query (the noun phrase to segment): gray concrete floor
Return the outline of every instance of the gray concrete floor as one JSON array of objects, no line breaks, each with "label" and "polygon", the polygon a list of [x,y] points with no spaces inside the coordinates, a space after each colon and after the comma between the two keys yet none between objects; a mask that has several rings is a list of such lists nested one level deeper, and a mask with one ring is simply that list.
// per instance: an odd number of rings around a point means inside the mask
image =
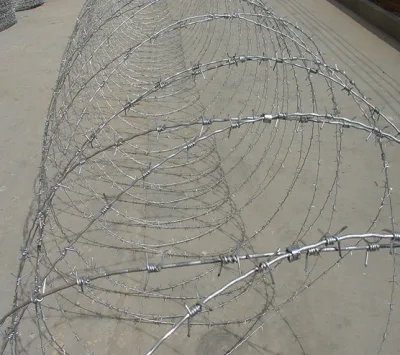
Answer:
[{"label": "gray concrete floor", "polygon": [[[18,24],[0,34],[0,232],[0,274],[1,292],[0,315],[10,309],[14,288],[14,273],[21,254],[19,250],[26,220],[33,195],[33,185],[38,172],[42,134],[46,112],[52,93],[52,88],[56,80],[62,54],[82,4],[82,0],[50,0],[37,9],[18,13]],[[371,259],[371,267],[364,270],[362,266],[362,257],[350,259],[319,284],[311,295],[289,305],[283,312],[304,340],[307,354],[376,354],[387,318],[392,261],[384,251]],[[339,6],[325,0],[306,0],[300,1],[283,0],[270,3],[271,7],[279,14],[298,24],[317,42],[327,61],[343,68],[356,79],[363,91],[396,122],[400,125],[400,59],[399,44],[345,11]],[[267,346],[255,353],[284,354],[289,347],[282,346],[281,327],[273,327],[275,319],[271,319],[256,339]],[[388,333],[388,342],[382,354],[400,354],[399,346],[396,340],[400,325],[399,312],[392,317]],[[129,348],[120,348],[114,333],[97,354],[126,354]],[[185,344],[186,353],[204,354],[207,350]],[[169,349],[179,349],[165,353],[181,353],[177,344],[171,343]],[[353,147],[354,161],[362,152],[361,148]],[[394,162],[400,167],[399,157],[393,157]],[[400,187],[398,179],[394,188]]]}]

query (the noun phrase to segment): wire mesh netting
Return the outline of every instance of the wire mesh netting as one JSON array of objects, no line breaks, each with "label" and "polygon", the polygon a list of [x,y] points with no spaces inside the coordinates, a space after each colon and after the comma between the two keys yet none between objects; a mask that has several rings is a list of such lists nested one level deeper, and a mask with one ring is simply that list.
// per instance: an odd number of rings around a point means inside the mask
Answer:
[{"label": "wire mesh netting", "polygon": [[17,20],[13,6],[13,4],[11,0],[0,0],[0,31],[3,31],[7,29],[17,23]]},{"label": "wire mesh netting", "polygon": [[[399,135],[395,120],[372,103],[345,71],[326,62],[316,43],[299,26],[277,15],[263,0],[209,1],[171,1],[86,0],[61,63],[60,72],[46,119],[35,214],[23,244],[12,310],[1,319],[3,335],[2,353],[23,354],[153,353],[161,346],[165,353],[200,354],[227,353],[305,353],[324,344],[316,340],[318,333],[304,341],[302,333],[311,319],[328,322],[327,315],[316,313],[317,304],[302,312],[299,296],[311,293],[315,283],[323,283],[350,251],[364,250],[367,265],[369,252],[388,249],[392,257],[382,260],[386,279],[372,278],[388,295],[384,303],[351,319],[352,330],[367,322],[372,313],[379,330],[374,336],[366,333],[355,349],[382,351],[395,348],[395,334],[400,328],[393,306],[396,292],[396,250],[400,241],[395,218],[400,201],[396,187]],[[339,354],[351,336],[346,327],[335,345]],[[334,257],[321,258],[322,253],[335,251]],[[296,266],[301,254],[307,265]],[[260,330],[268,322],[268,333]]]}]

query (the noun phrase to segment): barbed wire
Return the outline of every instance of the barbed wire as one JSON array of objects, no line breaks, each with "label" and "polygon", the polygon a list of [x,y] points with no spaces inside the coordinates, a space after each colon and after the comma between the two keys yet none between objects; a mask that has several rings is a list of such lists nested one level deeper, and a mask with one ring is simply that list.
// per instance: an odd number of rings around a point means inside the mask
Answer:
[{"label": "barbed wire", "polygon": [[[365,250],[367,265],[369,252],[389,247],[393,258],[389,311],[382,334],[381,349],[387,342],[387,333],[392,319],[396,280],[396,255],[399,239],[395,217],[398,198],[396,174],[399,131],[397,120],[372,103],[346,71],[327,63],[314,41],[298,26],[274,13],[263,1],[86,0],[62,59],[58,78],[45,122],[40,171],[34,204],[37,211],[24,238],[11,310],[1,318],[3,343],[0,353],[15,354],[54,351],[59,354],[110,352],[119,347],[124,353],[134,345],[141,354],[160,338],[151,353],[188,320],[188,335],[192,326],[202,326],[202,337],[209,327],[228,329],[238,336],[230,337],[228,354],[247,345],[271,311],[277,313],[296,342],[285,350],[304,352],[303,342],[280,311],[313,283],[326,276],[348,251]],[[273,278],[272,265],[286,259],[294,261],[303,253],[306,257],[306,279],[301,281],[289,271],[285,277],[286,290],[278,290],[273,280],[258,271],[268,271]],[[308,256],[335,251],[341,255],[331,266],[317,258],[309,265]],[[334,225],[349,225],[360,234],[330,233]],[[124,322],[143,324],[126,335]],[[267,252],[273,245],[292,245],[284,251]],[[320,242],[313,243],[317,229],[327,230]],[[195,302],[182,317],[182,303]],[[360,241],[352,246],[340,243],[351,238]],[[194,352],[183,343],[179,345],[182,353]],[[243,263],[252,263],[251,271],[243,273]],[[216,301],[211,310],[203,310],[211,299]],[[319,276],[313,274],[318,267],[325,269]],[[257,339],[257,346],[264,346],[264,339]],[[197,352],[216,353],[216,348]],[[106,327],[113,327],[111,337]],[[166,335],[164,329],[173,326]]]},{"label": "barbed wire", "polygon": [[[303,253],[307,256],[313,256],[328,252],[338,252],[340,257],[343,258],[343,252],[366,250],[365,266],[367,266],[369,252],[379,251],[381,249],[390,249],[391,251],[399,247],[400,234],[364,234],[362,235],[327,236],[315,244],[301,246],[297,245],[287,247],[283,252],[280,248],[274,252],[267,252],[258,254],[234,255],[226,255],[218,257],[164,264],[164,254],[159,264],[152,264],[147,262],[145,266],[113,271],[109,272],[103,271],[102,275],[91,277],[87,275],[80,277],[75,273],[75,280],[50,291],[46,292],[46,278],[45,278],[38,294],[33,296],[28,300],[19,305],[18,308],[12,310],[0,319],[0,324],[3,324],[7,318],[17,311],[32,303],[38,303],[42,302],[44,298],[70,287],[79,286],[82,292],[84,292],[84,286],[90,285],[92,281],[112,276],[140,272],[144,272],[153,273],[168,269],[213,264],[221,264],[221,271],[224,265],[238,263],[242,260],[247,260],[265,258],[270,257],[271,259],[262,268],[260,263],[252,272],[265,271],[266,267],[272,274],[272,270],[269,266],[287,258],[289,262],[297,261]],[[345,241],[351,239],[357,239],[368,243],[364,245],[350,245],[342,246],[340,241]],[[376,242],[370,242],[366,240],[372,238],[380,240],[385,239],[390,239],[392,243],[383,244]],[[62,255],[65,256],[67,252],[75,252],[75,250],[70,248],[62,251]],[[229,287],[233,284],[229,283],[223,287]],[[307,268],[308,260],[306,259],[305,271]],[[338,246],[331,246],[336,243]]]},{"label": "barbed wire", "polygon": [[[322,252],[339,252],[340,257],[342,257],[342,252],[347,251],[362,250],[366,250],[365,267],[368,263],[368,256],[369,252],[377,251],[382,248],[388,248],[399,247],[400,245],[391,243],[387,244],[372,243],[368,242],[366,245],[342,246],[340,242],[350,239],[359,239],[364,240],[371,237],[378,238],[388,238],[394,241],[400,241],[400,235],[396,234],[388,235],[357,235],[335,236],[328,236],[319,242],[314,244],[301,246],[297,245],[288,247],[283,253],[279,248],[275,253],[268,253],[269,261],[260,262],[259,265],[253,268],[244,274],[234,279],[202,300],[198,299],[197,303],[190,307],[186,306],[187,314],[168,332],[147,352],[147,355],[153,354],[162,344],[168,338],[174,333],[187,321],[190,328],[190,319],[194,317],[201,312],[203,308],[209,302],[218,296],[227,289],[257,273],[266,271],[270,272],[272,283],[275,284],[273,276],[273,271],[271,267],[273,264],[278,263],[286,259],[290,262],[297,261],[303,253],[307,256],[311,256],[318,255]],[[226,259],[221,259],[220,263],[224,263]],[[327,247],[336,244],[336,247]],[[212,311],[211,307],[208,311]]]},{"label": "barbed wire", "polygon": [[[318,256],[322,253],[331,252],[338,252],[340,257],[343,258],[343,253],[355,251],[366,251],[364,265],[367,266],[369,253],[378,251],[382,249],[390,249],[392,255],[393,250],[400,247],[400,234],[371,234],[335,236],[329,235],[323,236],[319,242],[309,245],[293,245],[288,247],[282,252],[280,248],[273,252],[268,252],[259,254],[233,255],[227,255],[211,258],[171,263],[164,263],[164,257],[159,264],[151,264],[147,261],[145,266],[107,272],[103,271],[101,275],[97,275],[93,277],[86,275],[79,278],[77,272],[75,275],[75,280],[64,285],[46,292],[46,283],[47,279],[45,278],[38,294],[32,295],[30,299],[24,302],[1,318],[0,325],[4,324],[7,318],[20,309],[26,308],[30,304],[41,304],[45,298],[68,288],[74,287],[78,286],[83,294],[86,287],[92,287],[92,282],[104,278],[116,275],[120,275],[139,272],[155,273],[163,270],[212,264],[221,264],[221,269],[218,276],[220,276],[223,265],[238,263],[242,260],[263,259],[268,258],[267,261],[262,261],[255,267],[246,273],[232,280],[221,288],[207,297],[202,301],[197,293],[198,302],[191,307],[185,306],[188,312],[153,348],[151,348],[147,354],[151,354],[186,321],[200,313],[206,304],[221,294],[224,290],[249,277],[256,273],[267,271],[270,273],[272,283],[275,284],[273,273],[272,265],[287,259],[290,263],[299,260],[301,255],[305,254],[306,258],[305,265],[305,271],[307,271],[308,259],[309,256]],[[364,245],[344,245],[341,243],[349,240],[359,240],[364,242]],[[63,257],[69,252],[73,252],[76,250],[70,249],[62,250]],[[390,239],[391,243],[380,243],[386,239]],[[213,309],[209,306],[206,311],[210,313]],[[8,337],[13,336],[14,332],[10,331]],[[190,323],[188,323],[188,334],[190,334]]]}]

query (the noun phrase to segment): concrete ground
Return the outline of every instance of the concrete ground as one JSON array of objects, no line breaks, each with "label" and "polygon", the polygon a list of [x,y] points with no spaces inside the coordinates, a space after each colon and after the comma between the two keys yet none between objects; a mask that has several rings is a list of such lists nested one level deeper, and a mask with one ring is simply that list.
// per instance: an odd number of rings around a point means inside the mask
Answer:
[{"label": "concrete ground", "polygon": [[[38,172],[44,119],[56,79],[61,57],[83,1],[79,0],[50,0],[37,9],[18,13],[18,24],[0,34],[0,116],[2,125],[0,131],[0,259],[1,265],[0,274],[1,292],[0,315],[8,311],[11,306],[15,280],[13,276],[21,254],[19,250],[26,220],[33,197],[33,185]],[[371,257],[371,268],[363,270],[361,257],[349,260],[344,273],[339,268],[308,298],[293,303],[285,308],[284,315],[293,325],[295,333],[300,335],[307,354],[377,354],[385,328],[390,297],[391,260],[384,251]],[[333,2],[324,0],[306,0],[302,1],[283,0],[270,3],[275,12],[295,22],[308,33],[312,34],[327,62],[337,64],[355,78],[366,95],[399,124],[400,100],[400,45]],[[264,347],[251,347],[254,353],[284,354],[292,347],[281,345],[286,340],[279,335],[283,326],[273,328],[273,318],[259,335],[265,339],[256,338]],[[396,339],[400,326],[399,313],[395,312],[388,327],[387,344],[383,347],[382,354],[400,354]],[[129,348],[119,348],[115,328],[95,354],[126,354]],[[185,337],[181,347],[187,352],[179,351],[179,340],[172,344],[165,353],[182,353],[205,354],[210,352],[206,345],[187,345]],[[355,145],[352,149],[355,166],[363,150]],[[270,243],[270,248],[283,245]],[[393,188],[400,187],[398,179]],[[221,340],[227,334],[220,333]],[[392,161],[400,162],[395,156]],[[137,354],[131,347],[130,353]],[[360,172],[360,182],[364,178]],[[203,343],[209,342],[205,336]],[[360,216],[355,213],[354,219]]]},{"label": "concrete ground", "polygon": [[42,6],[28,11],[18,12],[18,23],[8,30],[0,33],[0,60],[1,64],[0,83],[0,103],[1,121],[4,126],[1,130],[0,149],[1,161],[0,165],[1,223],[0,239],[1,243],[0,259],[3,267],[0,272],[2,283],[7,286],[2,289],[1,311],[7,310],[12,292],[12,278],[10,274],[19,258],[20,239],[33,197],[33,185],[38,172],[38,165],[40,161],[40,148],[46,114],[59,68],[62,55],[78,14],[83,4],[83,0],[60,1],[48,1]]}]

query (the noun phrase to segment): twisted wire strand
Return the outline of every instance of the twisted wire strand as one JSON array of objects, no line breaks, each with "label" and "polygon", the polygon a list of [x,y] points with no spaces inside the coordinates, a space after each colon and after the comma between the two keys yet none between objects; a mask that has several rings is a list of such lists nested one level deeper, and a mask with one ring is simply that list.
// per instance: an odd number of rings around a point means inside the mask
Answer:
[{"label": "twisted wire strand", "polygon": [[[97,350],[91,332],[100,336],[106,332],[96,319],[101,318],[116,325],[111,347],[120,346],[118,334],[125,331],[119,320],[131,320],[149,325],[148,332],[133,331],[130,336],[141,351],[164,332],[155,325],[171,325],[181,318],[181,303],[198,299],[194,292],[219,296],[212,312],[204,312],[204,300],[188,308],[188,318],[183,318],[164,340],[191,317],[200,319],[191,325],[216,326],[246,326],[248,337],[274,306],[277,290],[269,278],[242,273],[241,260],[254,261],[254,270],[269,268],[271,264],[257,264],[256,259],[269,256],[258,251],[267,249],[274,238],[287,245],[311,244],[309,240],[319,227],[329,233],[333,226],[347,224],[366,233],[360,240],[371,237],[396,239],[391,244],[341,246],[335,234],[307,249],[306,258],[327,251],[377,250],[385,247],[397,248],[395,211],[398,194],[391,172],[400,140],[397,122],[372,103],[345,71],[327,63],[315,42],[300,27],[277,15],[263,1],[237,0],[233,1],[129,0],[96,1],[86,0],[61,62],[60,72],[46,118],[36,205],[37,212],[22,246],[12,309],[9,331],[5,332],[1,354],[8,347],[13,355],[24,351],[18,329],[30,329],[29,319],[38,333],[29,346],[40,354],[50,349],[59,353]],[[296,284],[293,294],[328,273],[332,266],[325,265],[321,277],[313,274],[321,262],[317,257],[300,286],[287,275],[289,284]],[[276,252],[274,263],[290,257],[294,262],[305,249],[295,249],[299,253]],[[363,185],[353,186],[357,171],[368,172]],[[350,211],[360,210],[364,219],[355,225]],[[236,313],[236,301],[243,305],[254,305],[241,314]],[[188,258],[192,261],[166,263],[164,258]],[[158,271],[179,267],[179,272],[164,275]],[[392,236],[375,233],[389,226]],[[289,291],[281,295],[287,302],[294,300]],[[245,282],[229,282],[239,273]],[[78,322],[83,316],[88,326],[82,327]],[[393,302],[395,282],[392,282],[391,306]],[[354,153],[369,159],[353,159]],[[393,252],[393,271],[397,262]]]},{"label": "twisted wire strand", "polygon": [[[300,255],[304,254],[309,255],[317,255],[323,252],[338,252],[343,251],[366,250],[366,265],[368,258],[368,252],[378,251],[382,248],[392,248],[394,244],[389,244],[369,243],[365,245],[344,246],[340,246],[340,242],[351,239],[359,239],[364,240],[371,237],[382,239],[387,238],[398,241],[400,239],[400,235],[348,235],[344,236],[327,237],[314,244],[301,246],[288,247],[285,252],[278,251],[274,253],[269,253],[262,256],[269,256],[268,260],[260,262],[257,266],[253,268],[244,274],[233,279],[211,294],[206,297],[202,301],[195,304],[191,308],[187,307],[187,314],[180,319],[146,354],[149,355],[154,353],[162,344],[166,340],[178,330],[182,326],[184,322],[189,320],[199,314],[204,306],[212,300],[220,295],[227,289],[257,273],[266,271],[271,273],[271,278],[273,271],[271,266],[285,259],[291,262],[299,259]],[[338,247],[326,247],[337,243]],[[243,260],[248,256],[242,256]],[[276,282],[272,279],[274,284]],[[397,243],[395,246],[399,246]],[[225,259],[221,258],[221,261]],[[252,256],[247,257],[252,258]]]}]

